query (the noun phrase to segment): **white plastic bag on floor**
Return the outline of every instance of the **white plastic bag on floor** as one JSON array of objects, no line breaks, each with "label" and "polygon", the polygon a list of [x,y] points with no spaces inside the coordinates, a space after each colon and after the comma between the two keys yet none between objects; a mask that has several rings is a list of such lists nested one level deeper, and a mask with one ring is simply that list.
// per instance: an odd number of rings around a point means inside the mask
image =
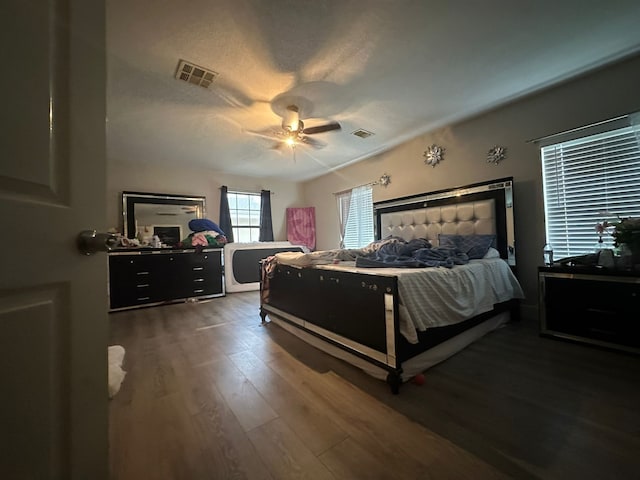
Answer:
[{"label": "white plastic bag on floor", "polygon": [[125,377],[126,373],[122,368],[125,353],[125,349],[121,345],[108,346],[108,380],[109,398],[113,398],[118,392]]}]

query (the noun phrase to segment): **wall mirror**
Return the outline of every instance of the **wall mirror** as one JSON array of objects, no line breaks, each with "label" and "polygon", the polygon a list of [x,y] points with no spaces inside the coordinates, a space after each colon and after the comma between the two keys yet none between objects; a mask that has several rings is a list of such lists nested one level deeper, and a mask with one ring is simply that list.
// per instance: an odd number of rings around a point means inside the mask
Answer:
[{"label": "wall mirror", "polygon": [[187,237],[191,231],[188,226],[190,220],[195,219],[205,218],[205,197],[181,195],[174,195],[124,191],[122,197],[123,233],[127,238],[139,238],[143,244],[149,243],[154,235],[158,235],[162,243],[170,247],[175,246],[183,239]]}]

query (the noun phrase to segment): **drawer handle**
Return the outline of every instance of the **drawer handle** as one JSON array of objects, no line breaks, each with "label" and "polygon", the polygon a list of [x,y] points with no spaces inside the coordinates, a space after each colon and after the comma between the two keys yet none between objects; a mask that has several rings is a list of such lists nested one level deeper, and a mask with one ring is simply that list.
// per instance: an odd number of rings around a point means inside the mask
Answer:
[{"label": "drawer handle", "polygon": [[204,267],[193,267],[193,271],[199,271],[204,270]]},{"label": "drawer handle", "polygon": [[139,284],[135,286],[138,288],[144,288],[149,287],[149,284]]},{"label": "drawer handle", "polygon": [[204,282],[204,279],[202,278],[198,278],[194,279],[194,282]]},{"label": "drawer handle", "polygon": [[196,289],[195,288],[194,293],[202,293],[205,291],[202,289]]},{"label": "drawer handle", "polygon": [[143,301],[148,300],[151,298],[149,297],[140,297],[136,299],[139,301]]},{"label": "drawer handle", "polygon": [[147,271],[143,271],[141,272],[137,272],[136,275],[147,275],[150,273]]}]

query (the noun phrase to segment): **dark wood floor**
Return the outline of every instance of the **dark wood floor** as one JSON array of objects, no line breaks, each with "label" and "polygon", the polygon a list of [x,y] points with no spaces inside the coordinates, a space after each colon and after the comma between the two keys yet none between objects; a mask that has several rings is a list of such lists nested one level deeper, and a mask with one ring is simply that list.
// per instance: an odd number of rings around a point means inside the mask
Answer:
[{"label": "dark wood floor", "polygon": [[427,372],[425,385],[405,384],[395,397],[383,383],[340,361],[311,348],[274,325],[260,327],[257,292],[232,294],[206,302],[177,304],[110,314],[112,344],[124,345],[126,377],[121,390],[110,403],[111,479],[277,479],[300,478],[382,479],[501,478],[581,479],[640,478],[640,357],[538,337],[535,324],[522,321],[493,332],[450,359]]}]

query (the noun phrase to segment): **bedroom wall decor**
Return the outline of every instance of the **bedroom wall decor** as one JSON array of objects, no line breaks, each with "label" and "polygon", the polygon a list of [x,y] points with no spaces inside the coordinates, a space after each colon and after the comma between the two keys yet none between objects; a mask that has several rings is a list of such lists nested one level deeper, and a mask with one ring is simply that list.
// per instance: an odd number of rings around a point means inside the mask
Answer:
[{"label": "bedroom wall decor", "polygon": [[444,159],[445,148],[437,145],[433,144],[427,148],[427,150],[422,154],[425,158],[425,164],[430,165],[434,167]]},{"label": "bedroom wall decor", "polygon": [[389,175],[385,173],[375,182],[374,181],[374,185],[381,185],[385,187],[387,187],[391,182],[390,175]]},{"label": "bedroom wall decor", "polygon": [[488,151],[487,158],[487,163],[491,163],[497,165],[506,158],[506,147],[498,146],[496,145]]}]

